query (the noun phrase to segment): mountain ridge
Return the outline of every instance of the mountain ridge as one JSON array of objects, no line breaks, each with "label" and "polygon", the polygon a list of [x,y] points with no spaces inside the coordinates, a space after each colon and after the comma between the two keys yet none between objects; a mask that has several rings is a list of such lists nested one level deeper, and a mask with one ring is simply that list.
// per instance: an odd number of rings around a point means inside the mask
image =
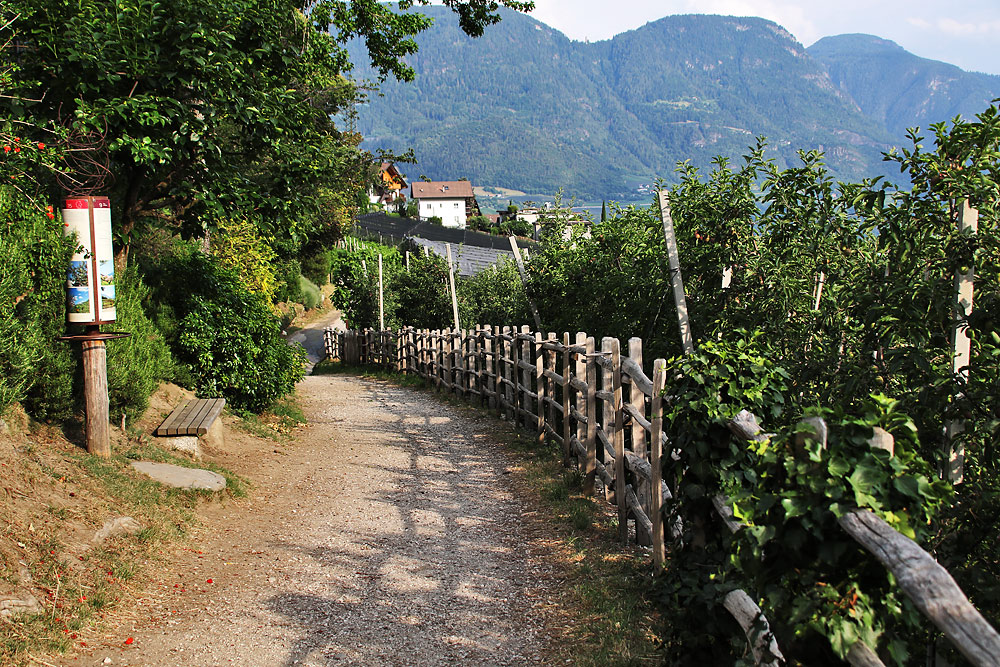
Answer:
[{"label": "mountain ridge", "polygon": [[[847,180],[888,173],[880,154],[904,138],[888,129],[874,101],[855,97],[876,79],[871,73],[859,84],[836,65],[844,49],[836,42],[805,47],[780,25],[761,18],[695,15],[668,16],[607,40],[580,43],[528,16],[505,11],[501,22],[476,41],[464,35],[441,7],[426,7],[436,24],[417,39],[421,49],[406,61],[418,72],[415,83],[385,82],[380,95],[359,109],[358,126],[367,147],[403,152],[412,146],[420,162],[412,171],[437,179],[466,176],[478,184],[548,194],[565,185],[567,193],[587,198],[625,198],[658,177],[673,179],[675,163],[687,160],[706,168],[717,154],[737,160],[762,134],[770,139],[769,155],[781,166],[797,163],[797,149],[824,150],[833,175]],[[358,65],[357,78],[375,78],[369,67]],[[361,48],[350,52],[355,63],[364,62]]]}]

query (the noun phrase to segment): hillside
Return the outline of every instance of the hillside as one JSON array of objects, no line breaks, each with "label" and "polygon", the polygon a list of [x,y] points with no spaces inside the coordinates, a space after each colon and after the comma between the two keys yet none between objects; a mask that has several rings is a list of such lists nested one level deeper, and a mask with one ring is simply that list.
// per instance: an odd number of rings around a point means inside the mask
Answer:
[{"label": "hillside", "polygon": [[[504,20],[476,41],[465,36],[443,8],[428,8],[436,25],[418,39],[421,51],[408,60],[418,73],[415,84],[385,83],[360,110],[358,125],[368,148],[415,149],[420,164],[409,169],[411,179],[422,173],[434,179],[463,174],[478,184],[511,188],[532,193],[551,193],[561,186],[579,197],[626,197],[638,184],[672,176],[676,162],[688,159],[705,166],[718,154],[739,157],[758,135],[768,136],[779,165],[794,159],[798,148],[824,149],[836,174],[853,179],[879,168],[879,155],[893,140],[880,124],[863,114],[851,98],[833,83],[824,68],[783,28],[764,19],[711,16],[671,16],[599,43],[574,42],[529,16],[505,12]],[[361,65],[355,73],[359,79],[374,78],[371,70]],[[350,55],[357,64],[366,59],[356,46]]]},{"label": "hillside", "polygon": [[893,135],[902,137],[910,126],[926,128],[929,124],[951,119],[958,115],[970,118],[985,109],[993,99],[1000,97],[1000,76],[964,71],[953,65],[918,57],[891,41],[870,35],[852,34],[824,38],[808,48],[808,54],[826,67],[834,83],[857,102],[862,111],[880,123]]}]

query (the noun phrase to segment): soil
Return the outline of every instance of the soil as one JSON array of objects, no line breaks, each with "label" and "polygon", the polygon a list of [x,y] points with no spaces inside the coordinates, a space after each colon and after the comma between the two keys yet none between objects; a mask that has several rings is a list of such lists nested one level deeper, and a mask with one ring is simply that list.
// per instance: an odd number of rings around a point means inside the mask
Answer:
[{"label": "soil", "polygon": [[[208,448],[204,456],[247,478],[252,486],[247,499],[205,505],[190,543],[176,547],[135,604],[118,612],[101,638],[91,638],[83,653],[44,658],[53,665],[260,665],[516,665],[545,663],[551,642],[545,610],[553,606],[552,582],[558,577],[530,533],[530,509],[519,500],[502,456],[496,422],[462,407],[448,405],[427,393],[352,375],[307,376],[297,391],[308,421],[290,440],[261,447],[261,440],[228,429],[224,447]],[[296,332],[305,346],[315,348],[319,330],[336,320],[336,312]]]}]

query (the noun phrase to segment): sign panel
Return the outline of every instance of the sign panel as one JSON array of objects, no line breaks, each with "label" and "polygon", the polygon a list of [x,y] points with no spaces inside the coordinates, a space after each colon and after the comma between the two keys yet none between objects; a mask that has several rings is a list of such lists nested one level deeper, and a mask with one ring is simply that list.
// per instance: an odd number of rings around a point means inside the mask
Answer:
[{"label": "sign panel", "polygon": [[81,248],[73,255],[67,274],[68,319],[69,323],[102,324],[114,322],[116,318],[115,301],[114,258],[111,227],[110,200],[106,197],[79,197],[67,199],[62,210],[64,233],[68,236],[75,233]]}]

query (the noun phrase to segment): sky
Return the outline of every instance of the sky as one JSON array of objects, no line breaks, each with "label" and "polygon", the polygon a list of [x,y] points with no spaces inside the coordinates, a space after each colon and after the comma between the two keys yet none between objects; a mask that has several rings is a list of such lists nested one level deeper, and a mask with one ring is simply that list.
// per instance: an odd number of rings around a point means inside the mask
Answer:
[{"label": "sky", "polygon": [[1000,74],[1000,0],[795,0],[535,0],[536,8],[530,15],[575,40],[603,40],[671,14],[718,14],[740,16],[757,16],[775,21],[791,32],[806,47],[824,36],[851,33],[867,33],[891,40],[918,56],[951,63],[966,70]]}]

